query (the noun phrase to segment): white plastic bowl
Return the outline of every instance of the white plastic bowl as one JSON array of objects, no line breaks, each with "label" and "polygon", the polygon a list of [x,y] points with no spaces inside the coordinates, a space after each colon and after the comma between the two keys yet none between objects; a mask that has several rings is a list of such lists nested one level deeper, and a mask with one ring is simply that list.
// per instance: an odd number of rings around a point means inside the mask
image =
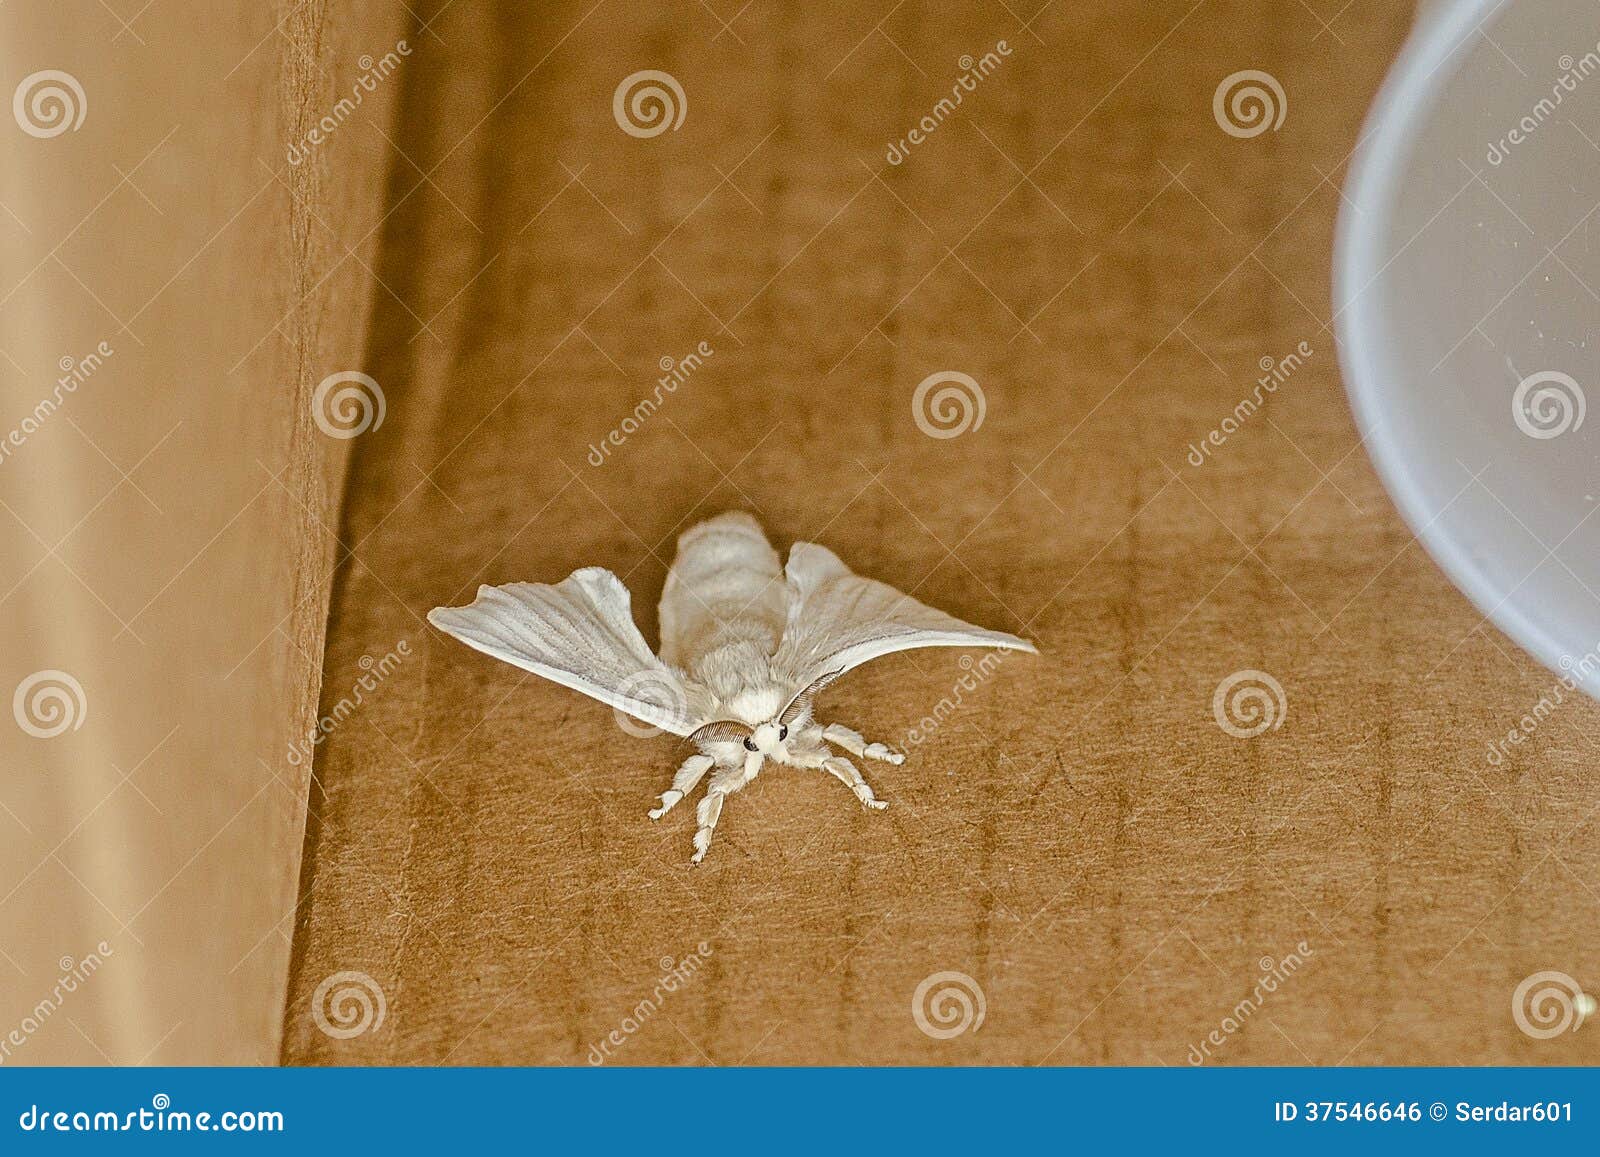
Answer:
[{"label": "white plastic bowl", "polygon": [[[1445,572],[1493,623],[1544,663],[1600,698],[1600,515],[1600,414],[1584,417],[1589,402],[1600,404],[1600,63],[1600,9],[1590,0],[1459,0],[1427,7],[1370,112],[1347,184],[1336,240],[1334,292],[1341,365],[1366,449],[1404,517]],[[1461,641],[1441,631],[1440,659]]]}]

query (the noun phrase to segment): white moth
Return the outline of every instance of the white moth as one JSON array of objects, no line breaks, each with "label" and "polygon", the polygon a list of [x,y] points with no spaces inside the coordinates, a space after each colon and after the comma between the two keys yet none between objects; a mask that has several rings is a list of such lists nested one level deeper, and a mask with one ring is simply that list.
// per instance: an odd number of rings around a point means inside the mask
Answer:
[{"label": "white moth", "polygon": [[828,683],[872,658],[899,651],[937,646],[981,646],[1037,652],[1028,640],[961,622],[883,583],[854,574],[831,551],[815,543],[795,543],[784,567],[753,516],[732,511],[696,525],[683,534],[659,604],[660,655],[653,654],[632,618],[629,591],[615,574],[598,566],[578,570],[561,583],[482,586],[471,606],[432,609],[429,622],[475,649],[593,697],[630,716],[692,741],[698,750],[684,762],[649,817],[657,821],[711,773],[708,791],[699,806],[693,863],[704,858],[727,797],[755,779],[767,758],[796,768],[825,770],[845,784],[868,809],[884,809],[854,763],[831,749],[899,765],[905,756],[838,724],[822,724],[812,717],[813,698]]}]

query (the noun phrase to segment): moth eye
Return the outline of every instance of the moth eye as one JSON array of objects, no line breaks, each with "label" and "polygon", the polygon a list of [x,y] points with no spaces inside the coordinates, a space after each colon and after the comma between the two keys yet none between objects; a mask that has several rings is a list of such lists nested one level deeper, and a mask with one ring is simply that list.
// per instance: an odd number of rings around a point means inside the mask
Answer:
[{"label": "moth eye", "polygon": [[749,751],[754,752],[758,750],[756,745],[750,737],[743,740],[743,746]]},{"label": "moth eye", "polygon": [[780,727],[779,736],[780,741],[787,739],[788,729],[786,725],[785,725]]}]

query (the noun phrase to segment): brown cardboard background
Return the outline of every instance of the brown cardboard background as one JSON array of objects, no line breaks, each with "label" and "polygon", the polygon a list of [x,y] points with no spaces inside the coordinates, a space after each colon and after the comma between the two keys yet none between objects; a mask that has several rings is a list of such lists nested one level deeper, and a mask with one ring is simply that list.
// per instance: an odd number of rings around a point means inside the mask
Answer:
[{"label": "brown cardboard background", "polygon": [[[103,340],[114,352],[0,467],[0,693],[9,709],[14,688],[36,670],[65,669],[84,689],[80,727],[43,740],[0,718],[0,1032],[6,1064],[265,1063],[276,1058],[309,771],[283,764],[285,746],[313,714],[334,556],[329,532],[349,444],[319,435],[308,404],[316,382],[359,356],[375,289],[369,271],[389,147],[382,137],[391,97],[380,88],[309,163],[289,165],[285,143],[329,111],[363,53],[387,51],[399,34],[403,6],[375,0],[128,5],[69,0],[0,6],[0,434],[12,432],[54,388],[62,357],[80,361]],[[45,140],[25,134],[12,116],[11,95],[25,76],[46,68],[71,72],[88,98],[80,128]],[[104,945],[103,966],[63,996],[57,980]]]},{"label": "brown cardboard background", "polygon": [[[899,4],[648,5],[447,5],[408,72],[398,130],[426,186],[399,165],[378,271],[402,303],[378,303],[369,366],[389,396],[390,419],[356,446],[325,671],[324,712],[402,638],[415,652],[321,748],[283,1052],[294,1063],[581,1063],[656,984],[662,961],[710,945],[709,965],[616,1051],[622,1063],[1181,1063],[1275,962],[1308,945],[1307,965],[1217,1052],[1228,1063],[1582,1063],[1596,1059],[1591,1033],[1534,1042],[1509,1016],[1516,982],[1540,968],[1594,977],[1594,705],[1569,701],[1500,767],[1484,751],[1555,683],[1451,589],[1392,510],[1360,449],[1334,366],[1327,270],[1339,185],[1363,113],[1411,18],[1403,3]],[[903,767],[866,769],[890,811],[869,816],[831,778],[773,770],[730,802],[707,863],[691,870],[687,807],[655,826],[643,818],[682,755],[672,742],[624,736],[606,709],[437,637],[418,616],[487,582],[558,579],[578,565],[606,565],[627,578],[647,637],[676,532],[731,505],[758,511],[777,545],[817,538],[857,568],[967,619],[1032,635],[1044,655],[1010,658]],[[827,693],[821,714],[896,743],[962,676],[956,654],[929,652],[876,662]],[[1272,71],[1290,99],[1282,130],[1236,141],[1212,120],[1213,89],[1244,67]],[[689,96],[681,130],[639,141],[612,122],[611,92],[644,67],[672,72]],[[1221,679],[1247,667],[1272,672],[1288,696],[1283,726],[1249,741],[1219,730],[1210,703]],[[967,972],[985,991],[983,1028],[947,1042],[924,1036],[909,1010],[917,983],[942,969]],[[912,422],[912,389],[939,369],[972,373],[988,401],[982,429],[936,441]],[[346,1041],[318,1032],[310,1003],[320,982],[338,971],[366,972],[386,998],[382,1026]],[[960,64],[1007,38],[1015,53],[900,167],[883,152],[947,92]],[[1313,356],[1202,468],[1184,456],[1252,387],[1261,357],[1282,358],[1304,339]],[[598,469],[585,455],[649,392],[661,357],[679,358],[704,338],[716,355]]]}]

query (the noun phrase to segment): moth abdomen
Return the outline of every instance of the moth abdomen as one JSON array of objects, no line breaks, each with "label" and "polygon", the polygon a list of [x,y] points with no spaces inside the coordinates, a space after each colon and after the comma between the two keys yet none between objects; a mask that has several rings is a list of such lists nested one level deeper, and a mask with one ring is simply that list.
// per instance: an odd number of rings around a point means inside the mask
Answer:
[{"label": "moth abdomen", "polygon": [[778,556],[753,516],[736,510],[700,523],[680,536],[677,556],[668,574],[659,609],[662,660],[694,672],[703,656],[730,642],[750,642],[759,645],[767,657],[776,650],[787,616],[787,591]]}]

